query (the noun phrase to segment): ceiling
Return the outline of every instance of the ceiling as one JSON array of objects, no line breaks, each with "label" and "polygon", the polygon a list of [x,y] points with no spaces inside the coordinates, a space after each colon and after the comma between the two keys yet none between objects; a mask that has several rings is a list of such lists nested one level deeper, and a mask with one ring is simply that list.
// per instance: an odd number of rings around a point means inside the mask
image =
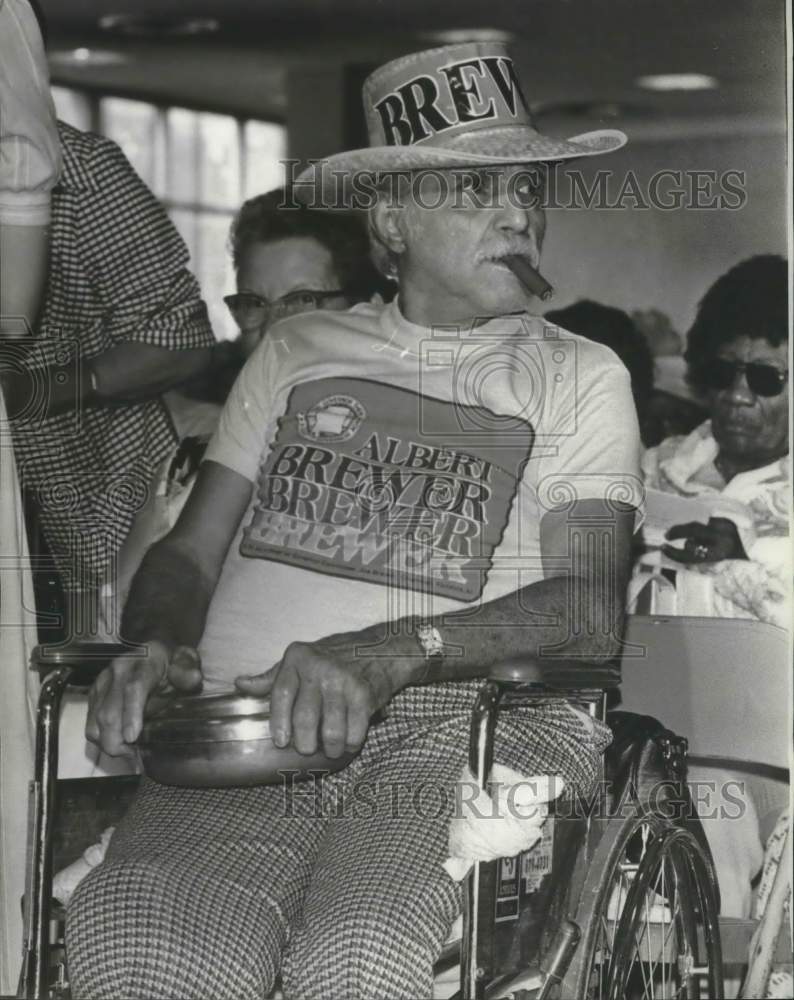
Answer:
[{"label": "ceiling", "polygon": [[[673,122],[693,128],[782,129],[785,101],[784,0],[561,0],[341,0],[40,0],[49,21],[49,51],[84,47],[109,49],[127,56],[124,64],[101,67],[52,65],[54,82],[189,106],[267,118],[286,119],[289,72],[328,67],[374,65],[405,52],[433,45],[440,30],[495,28],[512,34],[511,46],[530,102],[549,117],[586,118],[582,131],[599,123],[658,129]],[[693,72],[715,76],[720,85],[714,90],[656,93],[640,89],[634,81],[643,74]],[[160,32],[152,36],[126,36],[99,28],[99,19],[111,15],[148,15],[160,19]],[[217,19],[218,29],[212,35],[175,37],[162,30],[168,17]]]}]

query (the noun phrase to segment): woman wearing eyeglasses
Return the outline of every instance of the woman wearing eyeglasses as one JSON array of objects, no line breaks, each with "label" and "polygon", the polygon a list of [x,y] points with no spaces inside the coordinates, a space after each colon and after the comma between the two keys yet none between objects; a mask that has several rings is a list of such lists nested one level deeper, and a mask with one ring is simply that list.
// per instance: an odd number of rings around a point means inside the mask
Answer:
[{"label": "woman wearing eyeglasses", "polygon": [[[222,406],[243,364],[278,321],[292,315],[315,310],[344,310],[378,295],[388,302],[396,288],[379,274],[370,257],[368,241],[363,221],[347,213],[307,208],[297,203],[289,191],[279,188],[245,201],[232,224],[229,240],[237,290],[223,299],[240,332],[236,340],[220,342],[213,351],[213,362],[207,370],[183,390],[183,397]],[[172,411],[178,431],[185,406],[185,399],[173,401]],[[290,349],[275,333],[280,350]]]},{"label": "woman wearing eyeglasses", "polygon": [[309,209],[295,202],[289,192],[279,189],[245,202],[233,224],[230,241],[238,291],[224,300],[240,330],[239,344],[244,356],[250,355],[270,328],[287,316],[318,309],[345,309],[358,302],[367,301],[376,293],[388,294],[387,285],[372,263],[365,229],[360,220],[344,213]]},{"label": "woman wearing eyeglasses", "polygon": [[[661,550],[676,568],[676,591],[699,593],[698,608],[676,607],[677,613],[752,618],[787,626],[790,620],[789,597],[791,586],[787,564],[790,479],[789,443],[787,264],[781,257],[766,254],[743,261],[718,279],[704,296],[689,334],[686,355],[689,382],[706,403],[711,418],[684,437],[671,437],[646,453],[642,466],[647,488],[712,501],[716,513],[722,504],[729,515],[673,525]],[[698,573],[697,587],[687,587],[687,573]]]},{"label": "woman wearing eyeglasses", "polygon": [[232,224],[229,241],[238,290],[224,299],[241,333],[235,341],[219,343],[213,350],[213,364],[187,386],[165,395],[180,443],[157,469],[145,507],[139,513],[119,554],[115,587],[119,610],[145,550],[172,527],[188,496],[210,435],[214,431],[222,406],[242,366],[267,334],[277,341],[279,349],[289,353],[289,344],[279,338],[277,322],[285,317],[314,310],[344,310],[377,294],[389,299],[395,288],[381,276],[370,259],[368,238],[361,220],[345,213],[310,209],[299,205],[281,188],[245,201]]}]

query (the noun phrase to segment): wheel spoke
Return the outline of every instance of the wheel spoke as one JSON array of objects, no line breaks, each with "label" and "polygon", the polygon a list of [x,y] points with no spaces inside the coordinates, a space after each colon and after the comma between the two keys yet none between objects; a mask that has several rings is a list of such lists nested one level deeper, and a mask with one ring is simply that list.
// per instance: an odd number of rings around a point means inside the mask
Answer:
[{"label": "wheel spoke", "polygon": [[[646,964],[642,960],[642,946],[641,941],[638,941],[635,933],[635,940],[637,943],[637,949],[639,957],[638,965],[643,979],[644,988],[643,992],[646,1000],[655,1000],[653,993],[653,982],[646,969]],[[650,989],[650,997],[649,994],[649,987]],[[647,930],[647,922],[646,927]]]},{"label": "wheel spoke", "polygon": [[[656,991],[654,988],[654,980],[655,964],[653,960],[653,932],[651,928],[650,913],[648,909],[648,894],[647,890],[642,901],[642,906],[644,911],[645,925],[645,947],[648,954],[648,963],[650,967],[648,970],[648,979],[651,989],[651,993],[650,1000],[656,1000]],[[640,968],[644,968],[642,948],[640,948],[639,960]]]},{"label": "wheel spoke", "polygon": [[[600,881],[593,884],[589,916],[585,911],[581,926],[589,919],[587,963],[578,967],[575,994],[591,1000],[688,1000],[701,997],[697,974],[690,971],[703,965],[709,986],[708,996],[713,997],[721,980],[718,938],[712,933],[716,920],[709,882],[709,873],[693,835],[659,820],[642,818],[627,822],[604,835],[602,857],[596,869]],[[698,937],[701,922],[705,932],[705,953],[700,955]]]}]

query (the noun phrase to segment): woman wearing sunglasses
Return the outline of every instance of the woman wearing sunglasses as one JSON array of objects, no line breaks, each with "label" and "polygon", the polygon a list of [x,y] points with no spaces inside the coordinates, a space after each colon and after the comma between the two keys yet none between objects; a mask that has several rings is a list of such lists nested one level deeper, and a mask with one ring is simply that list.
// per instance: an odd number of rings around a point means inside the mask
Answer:
[{"label": "woman wearing sunglasses", "polygon": [[699,497],[736,512],[735,516],[713,516],[707,522],[693,521],[670,527],[662,552],[676,570],[675,586],[679,594],[687,592],[687,573],[699,573],[698,587],[688,589],[701,595],[697,608],[677,607],[677,613],[760,619],[784,626],[790,619],[787,550],[790,468],[788,453],[788,331],[786,262],[778,256],[766,255],[745,260],[720,277],[704,296],[689,334],[686,355],[689,382],[706,404],[711,418],[684,437],[671,437],[646,453],[643,464],[646,487],[686,497]]},{"label": "woman wearing sunglasses", "polygon": [[[636,565],[632,586],[635,610],[671,614],[754,619],[789,628],[791,583],[788,561],[788,514],[791,484],[788,451],[788,362],[787,263],[778,256],[766,255],[745,260],[720,277],[704,295],[689,333],[686,354],[689,383],[708,409],[709,419],[687,435],[670,437],[644,454],[642,471],[649,491],[645,535],[649,540],[654,502],[671,510],[686,505],[680,498],[696,501],[700,508],[698,521],[686,516],[669,528],[659,550],[646,552]],[[703,823],[719,880],[722,916],[745,918],[751,914],[752,882],[764,863],[764,846],[789,798],[788,784],[737,766],[729,770],[705,759],[689,758],[688,779],[701,789],[734,789],[743,806],[729,821]]]}]

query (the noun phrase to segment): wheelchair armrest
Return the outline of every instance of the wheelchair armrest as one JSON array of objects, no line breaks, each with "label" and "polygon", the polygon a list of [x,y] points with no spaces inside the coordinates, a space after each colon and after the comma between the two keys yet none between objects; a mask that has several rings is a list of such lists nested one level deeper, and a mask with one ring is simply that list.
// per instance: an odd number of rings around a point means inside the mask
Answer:
[{"label": "wheelchair armrest", "polygon": [[68,686],[79,687],[90,686],[103,669],[115,658],[122,655],[136,655],[138,651],[136,647],[121,643],[101,643],[78,641],[59,646],[36,646],[31,655],[31,669],[35,670],[43,677],[52,671],[61,668],[69,668],[72,672],[67,682]]},{"label": "wheelchair armrest", "polygon": [[493,665],[488,678],[500,684],[514,685],[519,684],[560,691],[601,689],[606,690],[618,687],[621,680],[620,665],[615,661],[599,664],[583,659],[546,658],[524,656],[511,658]]}]

